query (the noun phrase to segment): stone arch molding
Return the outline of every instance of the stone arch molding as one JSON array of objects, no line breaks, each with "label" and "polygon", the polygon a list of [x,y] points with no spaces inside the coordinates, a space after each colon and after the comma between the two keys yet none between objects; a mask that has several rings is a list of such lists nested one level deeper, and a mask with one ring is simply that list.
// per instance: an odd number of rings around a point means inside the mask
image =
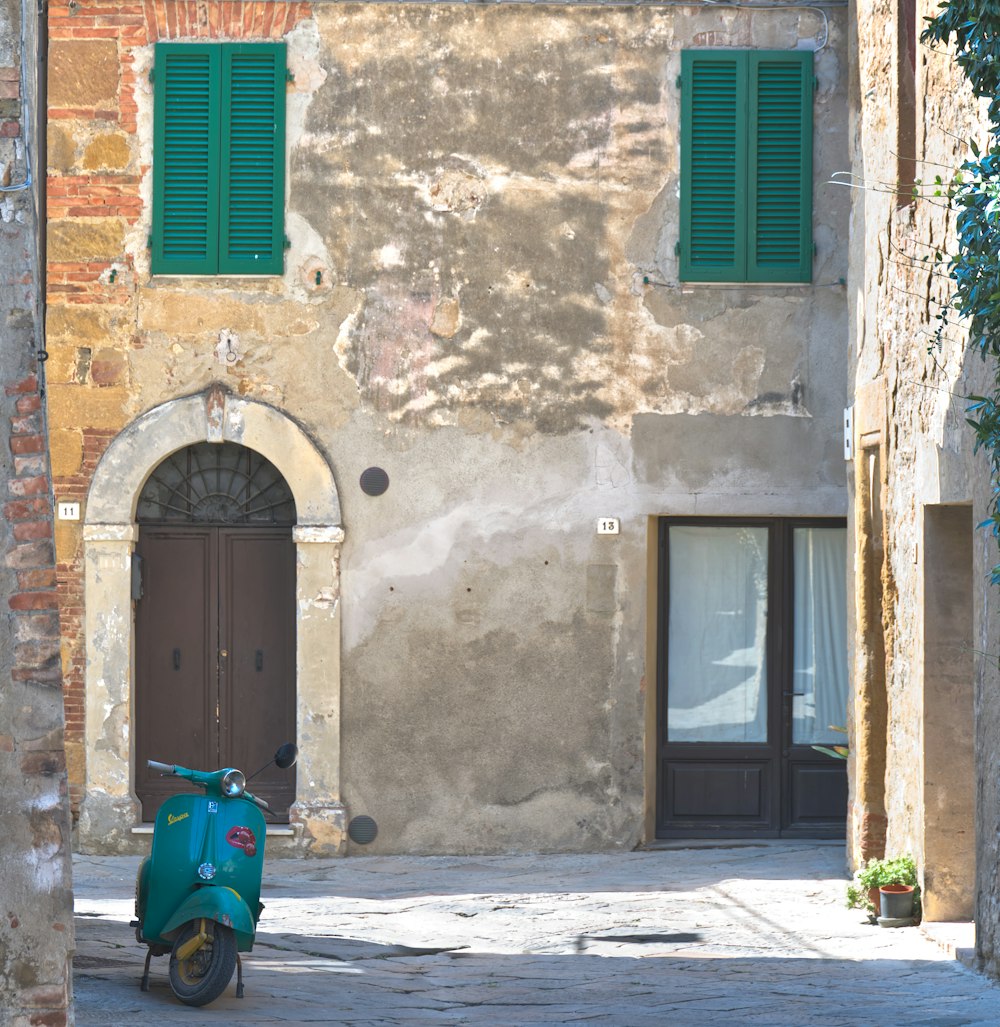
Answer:
[{"label": "stone arch molding", "polygon": [[267,404],[236,397],[217,386],[203,393],[167,402],[141,415],[113,440],[97,466],[89,492],[84,522],[84,576],[86,786],[80,821],[80,848],[86,852],[143,852],[146,847],[133,788],[134,631],[131,586],[132,556],[138,533],[134,514],[142,487],[153,470],[173,452],[199,442],[234,442],[260,452],[282,472],[296,500],[297,522],[292,534],[296,549],[296,683],[297,733],[300,749],[296,800],[291,811],[292,832],[285,844],[294,852],[326,856],[344,853],[346,815],[340,797],[340,548],[343,538],[339,500],[332,469],[314,442],[291,418]]},{"label": "stone arch molding", "polygon": [[298,526],[339,527],[341,518],[338,494],[331,468],[310,437],[291,419],[269,405],[232,396],[218,387],[202,394],[167,402],[148,411],[125,428],[112,442],[96,468],[87,503],[85,524],[132,524],[140,490],[151,472],[172,453],[198,442],[236,442],[262,454],[281,471],[295,498]]}]

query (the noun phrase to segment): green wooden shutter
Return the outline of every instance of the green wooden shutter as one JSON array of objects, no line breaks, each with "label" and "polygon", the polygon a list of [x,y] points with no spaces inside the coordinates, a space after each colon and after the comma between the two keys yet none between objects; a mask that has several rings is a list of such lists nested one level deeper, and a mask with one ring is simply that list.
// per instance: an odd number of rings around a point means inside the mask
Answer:
[{"label": "green wooden shutter", "polygon": [[749,64],[750,118],[748,173],[749,181],[748,245],[747,278],[752,281],[809,282],[812,276],[812,126],[813,58],[812,52],[751,52]]},{"label": "green wooden shutter", "polygon": [[680,279],[694,281],[740,281],[746,278],[746,208],[747,54],[739,51],[683,51],[682,56],[681,187],[681,232]]},{"label": "green wooden shutter", "polygon": [[219,272],[225,274],[281,274],[283,269],[284,227],[285,84],[285,43],[268,44],[230,44],[223,47],[222,84],[223,127],[222,132],[222,184],[220,198],[220,229]]},{"label": "green wooden shutter", "polygon": [[190,44],[156,44],[154,62],[153,220],[151,269],[154,274],[212,274],[217,270],[219,162],[219,74],[220,54],[218,46]]}]

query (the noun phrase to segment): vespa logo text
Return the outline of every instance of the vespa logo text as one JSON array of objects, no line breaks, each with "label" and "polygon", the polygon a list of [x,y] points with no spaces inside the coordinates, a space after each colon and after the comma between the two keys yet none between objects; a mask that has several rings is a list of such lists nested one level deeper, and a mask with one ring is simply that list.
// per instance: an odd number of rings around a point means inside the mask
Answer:
[{"label": "vespa logo text", "polygon": [[172,814],[168,814],[167,820],[169,825],[175,824],[189,817],[189,813],[186,812],[182,814],[177,816]]}]

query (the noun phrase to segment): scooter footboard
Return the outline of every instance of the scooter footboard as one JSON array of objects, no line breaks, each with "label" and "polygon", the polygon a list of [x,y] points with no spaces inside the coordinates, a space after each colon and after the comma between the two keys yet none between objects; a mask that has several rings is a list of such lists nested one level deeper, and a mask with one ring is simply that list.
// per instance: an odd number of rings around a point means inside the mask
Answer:
[{"label": "scooter footboard", "polygon": [[234,889],[224,886],[201,887],[188,897],[170,918],[161,933],[161,937],[168,938],[190,920],[204,917],[232,928],[236,934],[238,951],[252,951],[255,925],[249,906]]}]

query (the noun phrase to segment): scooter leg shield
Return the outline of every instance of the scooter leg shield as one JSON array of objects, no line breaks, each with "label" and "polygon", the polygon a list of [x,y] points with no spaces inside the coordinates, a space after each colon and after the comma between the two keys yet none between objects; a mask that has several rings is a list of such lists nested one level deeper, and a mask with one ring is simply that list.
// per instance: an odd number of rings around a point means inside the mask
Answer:
[{"label": "scooter leg shield", "polygon": [[239,951],[250,951],[253,945],[254,933],[254,920],[247,905],[235,890],[224,886],[213,886],[199,889],[189,896],[169,919],[162,932],[162,936],[168,937],[190,921],[202,918],[210,919],[230,928],[235,932]]}]

